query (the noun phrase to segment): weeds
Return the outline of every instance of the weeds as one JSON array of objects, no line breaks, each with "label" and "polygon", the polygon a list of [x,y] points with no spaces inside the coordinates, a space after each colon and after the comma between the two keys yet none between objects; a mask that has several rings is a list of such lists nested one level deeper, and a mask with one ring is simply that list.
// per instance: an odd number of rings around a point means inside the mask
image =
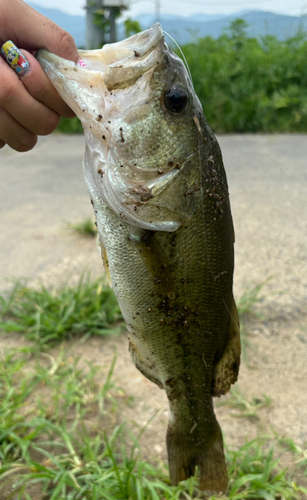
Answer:
[{"label": "weeds", "polygon": [[[5,368],[0,377],[1,397],[6,392],[6,398],[1,409],[0,432],[0,497],[7,499],[8,488],[14,492],[14,498],[31,498],[28,487],[31,483],[39,486],[42,498],[50,500],[182,500],[207,498],[198,489],[197,480],[193,477],[175,487],[170,485],[166,467],[162,464],[158,466],[144,461],[141,456],[138,441],[143,429],[138,436],[133,436],[123,423],[117,424],[116,413],[120,407],[116,406],[114,419],[106,425],[105,419],[110,413],[110,402],[117,399],[117,389],[112,380],[114,361],[104,383],[97,387],[97,380],[102,379],[97,367],[80,368],[78,359],[73,363],[68,353],[62,353],[57,360],[31,351],[23,352],[17,350],[6,355],[2,361]],[[307,490],[291,482],[280,468],[274,453],[274,447],[264,438],[248,443],[236,451],[226,450],[230,479],[229,488],[225,496],[211,496],[216,499],[299,500]],[[93,433],[89,428],[87,422],[93,410],[100,415]]]},{"label": "weeds", "polygon": [[272,277],[270,276],[264,281],[257,285],[253,287],[248,287],[244,293],[241,297],[237,302],[237,307],[240,318],[241,319],[249,315],[253,315],[259,317],[257,318],[263,319],[263,317],[255,307],[255,305],[264,301],[265,295],[261,294],[263,287],[271,281]]},{"label": "weeds", "polygon": [[304,475],[306,475],[307,477],[307,443],[305,443],[305,449],[298,446],[291,438],[279,437],[278,438],[278,442],[285,448],[290,451],[294,454],[296,459],[295,464],[297,466],[304,469]]},{"label": "weeds", "polygon": [[109,335],[119,331],[119,323],[123,319],[117,301],[113,292],[110,288],[103,286],[101,278],[91,282],[89,278],[83,276],[76,287],[67,284],[58,289],[54,288],[49,289],[42,285],[36,288],[28,285],[26,281],[14,280],[12,291],[8,295],[0,294],[0,330],[7,333],[12,332],[20,332],[24,334],[26,339],[35,341],[41,346],[58,342],[75,334],[92,335]]},{"label": "weeds", "polygon": [[250,403],[241,391],[237,387],[233,387],[230,391],[230,395],[225,400],[217,402],[216,406],[227,406],[231,408],[239,411],[239,413],[232,413],[231,416],[239,418],[248,418],[256,420],[260,419],[259,418],[258,411],[261,409],[270,407],[272,403],[271,399],[268,396],[264,395],[260,398],[261,397],[253,397]]},{"label": "weeds", "polygon": [[[0,330],[7,333],[14,331],[24,333],[27,339],[36,341],[41,345],[51,344],[78,333],[90,335],[97,334],[108,335],[117,331],[118,324],[122,319],[121,313],[114,294],[110,288],[102,285],[103,282],[101,278],[91,282],[89,277],[82,277],[77,287],[73,287],[68,284],[58,289],[53,288],[49,289],[42,285],[37,288],[29,286],[27,281],[12,280],[13,287],[10,293],[0,295]],[[265,296],[261,291],[271,278],[253,287],[247,289],[237,303],[241,326],[241,340],[243,359],[248,363],[247,351],[251,346],[247,325],[247,320],[252,315],[263,318],[254,306],[264,301]],[[76,231],[88,234],[93,227],[91,219],[71,227]]]},{"label": "weeds", "polygon": [[[2,328],[5,332],[14,331],[25,332],[25,337],[36,342],[25,348],[11,351],[3,357],[0,381],[0,496],[6,500],[12,490],[14,499],[30,499],[29,485],[34,484],[39,487],[43,500],[188,500],[206,498],[198,489],[197,478],[191,478],[176,486],[171,486],[165,464],[156,465],[143,460],[138,441],[145,428],[135,437],[123,423],[118,423],[121,404],[132,404],[129,398],[123,403],[122,392],[112,381],[115,359],[103,382],[99,368],[74,357],[63,351],[56,357],[40,350],[52,343],[76,332],[106,334],[121,318],[116,301],[110,290],[102,287],[100,281],[91,282],[83,278],[76,289],[66,286],[58,290],[48,290],[44,287],[33,288],[16,281],[10,294],[0,296]],[[300,500],[307,496],[307,489],[292,482],[280,467],[274,447],[287,444],[295,455],[297,466],[306,468],[306,452],[291,441],[263,437],[248,443],[236,451],[225,449],[230,479],[228,490],[224,496],[212,496],[211,499]],[[233,388],[230,398],[223,403],[238,411],[234,416],[257,419],[260,408],[268,408],[271,400],[265,396],[247,401],[243,394]],[[261,284],[238,301],[242,318],[254,311],[254,306],[261,298]]]},{"label": "weeds", "polygon": [[231,478],[229,492],[227,498],[237,500],[244,498],[262,500],[292,500],[302,498],[301,494],[307,494],[307,489],[298,487],[295,483],[291,483],[286,477],[286,471],[277,469],[279,460],[274,457],[274,446],[268,446],[267,438],[263,437],[255,440],[246,444],[236,452],[227,452],[227,457],[230,462],[229,469]]},{"label": "weeds", "polygon": [[86,218],[78,223],[72,224],[67,224],[67,228],[73,232],[74,232],[82,236],[94,237],[97,236],[97,229],[94,222],[92,218]]}]

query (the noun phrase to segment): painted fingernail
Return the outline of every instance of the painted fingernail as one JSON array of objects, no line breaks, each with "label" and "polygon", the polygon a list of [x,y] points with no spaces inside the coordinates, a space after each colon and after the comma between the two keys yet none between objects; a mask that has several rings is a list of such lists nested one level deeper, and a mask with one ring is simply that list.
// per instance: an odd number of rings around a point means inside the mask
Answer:
[{"label": "painted fingernail", "polygon": [[30,68],[30,64],[24,56],[12,41],[8,41],[3,44],[1,48],[1,52],[4,57],[8,63],[16,72],[19,76],[23,76]]},{"label": "painted fingernail", "polygon": [[77,62],[77,65],[81,67],[83,67],[87,69],[90,69],[88,65],[80,58],[79,58]]}]

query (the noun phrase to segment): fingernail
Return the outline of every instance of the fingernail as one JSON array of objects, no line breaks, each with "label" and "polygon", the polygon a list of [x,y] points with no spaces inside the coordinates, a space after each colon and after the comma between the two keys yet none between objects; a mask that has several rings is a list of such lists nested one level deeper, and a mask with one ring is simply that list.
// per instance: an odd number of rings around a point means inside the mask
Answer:
[{"label": "fingernail", "polygon": [[83,67],[87,69],[90,69],[88,65],[80,58],[79,58],[77,62],[77,65],[81,67]]},{"label": "fingernail", "polygon": [[24,56],[12,41],[8,41],[3,44],[1,48],[1,52],[4,57],[13,70],[14,69],[19,76],[23,76],[30,68],[30,64]]}]

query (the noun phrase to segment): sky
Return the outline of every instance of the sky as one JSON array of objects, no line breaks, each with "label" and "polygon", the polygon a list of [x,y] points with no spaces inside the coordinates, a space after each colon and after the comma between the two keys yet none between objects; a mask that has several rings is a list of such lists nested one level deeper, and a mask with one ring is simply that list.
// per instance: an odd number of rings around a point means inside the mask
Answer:
[{"label": "sky", "polygon": [[[246,10],[262,10],[291,15],[298,15],[307,14],[307,0],[226,0],[130,0],[131,7],[127,13],[131,17],[141,13],[155,13],[155,3],[159,1],[161,14],[175,14],[187,16],[199,13],[210,14],[229,14]],[[84,7],[86,0],[31,0],[31,3],[48,8],[55,8],[71,14],[85,14]]]}]

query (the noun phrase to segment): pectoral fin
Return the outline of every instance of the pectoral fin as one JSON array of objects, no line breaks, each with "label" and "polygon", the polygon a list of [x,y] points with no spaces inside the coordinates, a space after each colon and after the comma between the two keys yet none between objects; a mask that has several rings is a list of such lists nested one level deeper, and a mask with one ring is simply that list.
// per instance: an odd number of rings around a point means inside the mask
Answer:
[{"label": "pectoral fin", "polygon": [[107,282],[110,287],[112,287],[112,283],[110,275],[108,260],[107,253],[105,248],[100,239],[99,234],[97,237],[96,245],[102,259],[104,268],[106,273]]},{"label": "pectoral fin", "polygon": [[221,358],[216,365],[214,375],[213,396],[220,396],[227,393],[229,390],[231,385],[235,383],[237,379],[239,370],[241,349],[240,340],[240,335],[239,318],[236,306],[234,300],[233,301],[230,313],[231,317],[229,330],[228,342]]},{"label": "pectoral fin", "polygon": [[170,297],[175,296],[174,291],[174,282],[171,269],[163,248],[155,237],[154,232],[144,231],[140,238],[134,238],[130,236],[131,245],[135,246],[138,250],[143,258],[148,272],[154,280],[160,292],[169,296]]}]

